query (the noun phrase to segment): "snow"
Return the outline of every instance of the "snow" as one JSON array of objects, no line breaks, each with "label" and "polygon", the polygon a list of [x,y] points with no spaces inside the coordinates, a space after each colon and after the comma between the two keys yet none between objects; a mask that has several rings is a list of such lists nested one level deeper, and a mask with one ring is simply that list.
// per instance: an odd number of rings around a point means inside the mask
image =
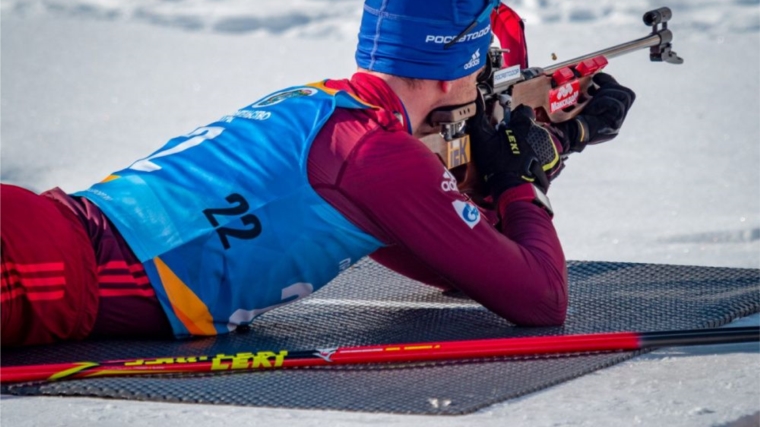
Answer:
[{"label": "snow", "polygon": [[[58,185],[67,191],[79,190],[161,146],[164,141],[212,121],[276,89],[295,84],[351,75],[361,5],[359,0],[53,0],[0,0],[1,73],[0,180],[41,191]],[[760,268],[760,66],[760,0],[671,0],[674,49],[687,62],[680,66],[648,62],[646,51],[613,60],[607,70],[639,95],[619,138],[573,156],[549,193],[556,212],[555,222],[569,259],[621,261]],[[464,417],[432,417],[133,402],[79,398],[2,397],[0,421],[9,425],[210,426],[234,423],[300,426],[323,425],[461,426],[640,425],[708,426],[725,424],[760,411],[760,349],[754,344],[662,350],[523,398],[496,405]],[[640,15],[663,4],[647,0],[521,0],[510,3],[526,18],[532,65],[551,65],[554,52],[560,61],[647,34]],[[756,314],[743,322],[760,323]]]}]

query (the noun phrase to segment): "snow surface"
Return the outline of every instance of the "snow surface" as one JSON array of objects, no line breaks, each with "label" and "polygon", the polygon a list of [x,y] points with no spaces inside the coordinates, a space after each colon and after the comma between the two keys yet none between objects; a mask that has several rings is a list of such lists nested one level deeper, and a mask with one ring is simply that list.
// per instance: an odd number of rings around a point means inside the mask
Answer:
[{"label": "snow surface", "polygon": [[[161,146],[166,140],[212,121],[276,89],[295,84],[351,75],[361,0],[0,0],[0,163],[0,180],[41,191],[58,185],[68,192],[81,189]],[[569,259],[621,261],[760,268],[760,46],[760,0],[671,0],[667,3],[673,10],[674,50],[687,61],[683,66],[649,63],[645,51],[614,60],[607,70],[639,94],[620,137],[573,157],[549,193],[557,215],[555,221]],[[200,426],[238,424],[289,426],[373,424],[399,426],[511,425],[524,426],[587,425],[719,426],[760,411],[760,351],[757,344],[662,350],[531,395],[461,417],[430,417],[131,402],[99,399],[1,397],[0,422],[9,425]],[[532,65],[550,65],[552,52],[562,60],[647,34],[640,15],[664,4],[647,0],[525,0],[510,2],[526,19]],[[758,325],[760,315],[744,321]]]}]

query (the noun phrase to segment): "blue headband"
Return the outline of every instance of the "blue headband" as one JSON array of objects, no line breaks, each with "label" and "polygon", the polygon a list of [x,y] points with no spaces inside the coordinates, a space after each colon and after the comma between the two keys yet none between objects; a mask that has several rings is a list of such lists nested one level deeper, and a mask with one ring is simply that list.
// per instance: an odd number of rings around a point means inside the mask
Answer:
[{"label": "blue headband", "polygon": [[403,77],[450,81],[466,76],[479,70],[485,63],[491,40],[490,12],[499,4],[501,0],[366,0],[359,35],[356,57],[357,66],[366,69]]}]

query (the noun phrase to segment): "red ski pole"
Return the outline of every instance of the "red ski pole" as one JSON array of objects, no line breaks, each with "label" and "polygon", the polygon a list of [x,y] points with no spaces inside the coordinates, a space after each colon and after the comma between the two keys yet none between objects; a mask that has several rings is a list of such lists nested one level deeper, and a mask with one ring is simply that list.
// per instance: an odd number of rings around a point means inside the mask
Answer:
[{"label": "red ski pole", "polygon": [[331,348],[300,351],[279,350],[196,356],[118,360],[99,362],[84,362],[0,367],[0,382],[9,383],[148,374],[216,372],[235,370],[255,370],[332,365],[488,358],[500,356],[518,356],[584,352],[627,351],[660,347],[751,342],[760,340],[760,326],[749,327],[657,332],[625,332],[556,336],[431,342]]}]

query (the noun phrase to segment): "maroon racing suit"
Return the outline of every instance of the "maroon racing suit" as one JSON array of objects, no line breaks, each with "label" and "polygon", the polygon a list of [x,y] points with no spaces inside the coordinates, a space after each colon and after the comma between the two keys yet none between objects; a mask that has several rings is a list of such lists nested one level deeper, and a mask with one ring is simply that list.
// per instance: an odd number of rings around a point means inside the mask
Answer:
[{"label": "maroon racing suit", "polygon": [[558,325],[564,322],[567,304],[567,275],[564,255],[550,216],[543,208],[526,201],[517,201],[503,206],[499,229],[487,220],[491,215],[482,215],[480,223],[470,228],[454,207],[456,201],[468,201],[467,197],[458,191],[438,156],[420,141],[412,136],[400,119],[405,119],[404,108],[399,98],[384,81],[370,74],[358,72],[350,80],[328,81],[326,86],[351,92],[364,101],[380,107],[374,110],[337,110],[316,138],[309,154],[308,169],[310,182],[317,192],[358,227],[387,245],[371,255],[372,259],[406,276],[424,283],[444,288],[455,288],[504,318],[519,325]]},{"label": "maroon racing suit", "polygon": [[[308,178],[315,191],[354,224],[386,245],[371,255],[374,260],[412,279],[444,289],[457,289],[514,324],[529,326],[559,325],[565,321],[567,302],[567,274],[563,252],[549,214],[541,207],[524,200],[497,204],[499,212],[484,212],[474,220],[462,215],[462,207],[473,203],[457,189],[456,183],[436,154],[410,134],[403,104],[383,79],[360,71],[349,80],[327,80],[326,87],[348,91],[377,108],[356,110],[338,109],[315,138],[308,159]],[[14,224],[2,222],[2,345],[39,344],[86,337],[151,336],[170,337],[170,327],[142,267],[115,228],[93,202],[52,190],[39,196],[4,186],[1,196],[4,218],[14,218]],[[54,287],[40,288],[41,277],[64,274],[33,271],[36,265],[65,272],[67,280],[47,279]],[[51,230],[34,231],[46,222],[69,226],[68,234]],[[26,211],[44,209],[35,221],[25,219]],[[55,313],[55,322],[43,322],[45,313]],[[37,244],[59,249],[39,251]],[[39,289],[50,289],[58,293],[39,294]],[[23,245],[23,241],[34,241],[36,245]]]}]

